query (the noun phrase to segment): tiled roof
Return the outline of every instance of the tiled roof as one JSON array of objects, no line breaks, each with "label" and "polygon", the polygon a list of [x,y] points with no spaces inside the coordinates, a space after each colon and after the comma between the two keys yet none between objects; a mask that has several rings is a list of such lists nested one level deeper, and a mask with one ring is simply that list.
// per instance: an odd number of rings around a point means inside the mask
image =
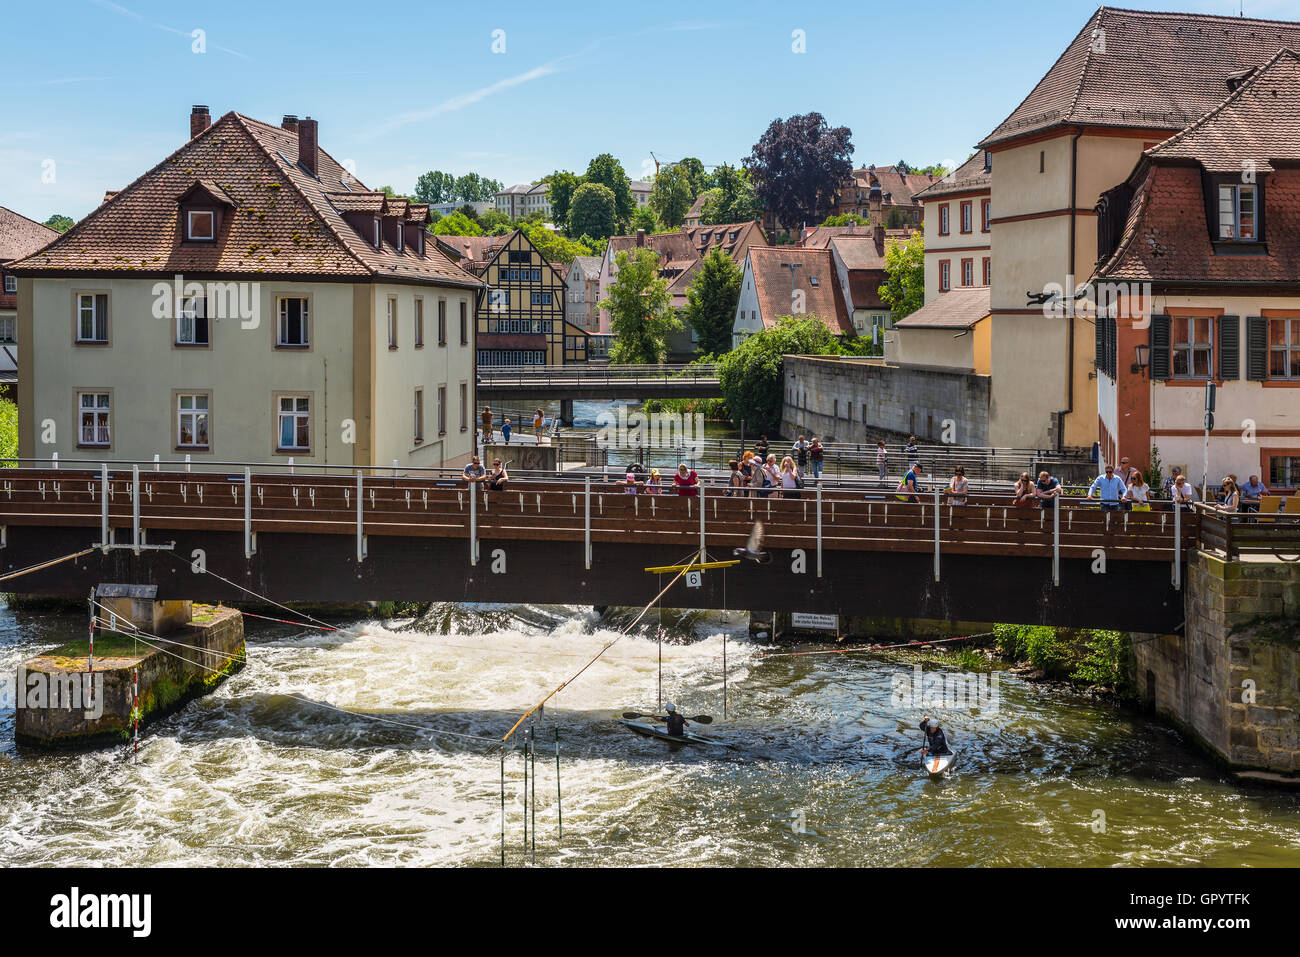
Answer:
[{"label": "tiled roof", "polygon": [[683,227],[681,231],[689,236],[693,245],[702,255],[717,246],[721,246],[733,260],[742,260],[744,252],[750,244],[766,244],[766,237],[758,221],[752,220],[744,223]]},{"label": "tiled roof", "polygon": [[60,235],[58,232],[12,211],[4,207],[0,207],[0,262],[21,259],[33,253]]},{"label": "tiled roof", "polygon": [[908,206],[915,204],[914,197],[916,193],[931,186],[938,179],[932,175],[914,172],[904,172],[895,166],[884,166],[855,172],[855,176],[859,173],[866,173],[869,186],[878,184],[882,193],[882,201],[885,205]]},{"label": "tiled roof", "polygon": [[976,150],[973,156],[951,173],[937,180],[934,184],[915,194],[918,200],[923,201],[954,193],[991,189],[991,172],[986,167],[987,150]]},{"label": "tiled roof", "polygon": [[583,280],[590,281],[598,280],[600,272],[601,261],[600,257],[584,256],[576,256],[571,265],[571,269],[577,269]]},{"label": "tiled roof", "polygon": [[439,249],[462,267],[478,273],[503,245],[509,241],[511,234],[501,236],[464,236],[438,235],[434,237]]},{"label": "tiled roof", "polygon": [[328,199],[340,212],[351,213],[365,213],[379,216],[385,210],[386,200],[385,194],[381,192],[348,192],[328,192],[324,194]]},{"label": "tiled roof", "polygon": [[1149,150],[1152,159],[1161,161],[1183,159],[1196,160],[1209,172],[1239,173],[1251,167],[1260,173],[1272,171],[1271,159],[1298,160],[1300,156],[1300,58],[1290,49],[1282,49],[1218,106],[1187,128]]},{"label": "tiled roof", "polygon": [[887,238],[884,245],[878,247],[873,236],[851,235],[831,238],[829,246],[838,260],[842,262],[847,270],[885,270],[885,247],[890,242]]},{"label": "tiled roof", "polygon": [[[842,237],[870,237],[874,235],[874,225],[864,226],[828,226],[806,227],[801,245],[807,248],[827,248],[834,239]],[[914,231],[910,226],[899,229],[886,229],[885,234],[886,241],[895,240],[904,240],[910,237]]]},{"label": "tiled roof", "polygon": [[[205,274],[325,277],[336,279],[370,279],[478,286],[479,280],[456,266],[429,242],[422,257],[410,245],[400,252],[385,241],[379,250],[363,238],[326,196],[345,184],[365,188],[325,151],[317,149],[318,179],[298,165],[298,135],[231,111],[107,201],[39,253],[24,260],[20,267],[28,271],[79,274],[131,271],[141,274]],[[178,244],[179,207],[176,200],[198,180],[210,180],[230,198],[232,207],[215,244]]]},{"label": "tiled roof", "polygon": [[980,145],[987,145],[1065,124],[1180,130],[1217,105],[1229,91],[1228,82],[1233,75],[1261,65],[1282,47],[1300,48],[1300,23],[1225,16],[1129,10],[1100,7],[1032,91]]},{"label": "tiled roof", "polygon": [[962,329],[970,327],[990,314],[990,287],[956,287],[938,297],[911,314],[895,323],[897,328],[939,328]]},{"label": "tiled roof", "polygon": [[[830,251],[826,249],[810,249],[792,246],[752,246],[747,251],[760,313],[765,327],[774,327],[777,317],[792,314],[793,290],[802,290],[804,294],[804,315],[817,315],[834,334],[853,333],[853,327],[844,300]],[[797,264],[793,276],[788,264]]]}]

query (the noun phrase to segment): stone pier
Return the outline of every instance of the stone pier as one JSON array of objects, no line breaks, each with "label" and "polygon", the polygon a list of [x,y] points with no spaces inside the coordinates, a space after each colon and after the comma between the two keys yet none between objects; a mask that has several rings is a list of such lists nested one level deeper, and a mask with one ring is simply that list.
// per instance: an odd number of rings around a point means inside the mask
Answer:
[{"label": "stone pier", "polygon": [[[96,635],[93,673],[88,658],[88,642],[83,639],[25,661],[18,670],[15,692],[15,737],[18,744],[51,749],[97,747],[129,741],[133,730],[133,670],[139,669],[140,725],[142,729],[210,690],[244,665],[245,651],[242,615],[234,609],[181,602],[162,602],[132,594],[104,595],[104,590],[136,586],[100,586],[98,601],[110,610],[99,609],[101,631]],[[149,637],[149,645],[134,638],[127,623],[164,641]]]},{"label": "stone pier", "polygon": [[1136,684],[1143,701],[1186,733],[1242,780],[1300,785],[1300,564],[1269,557],[1246,556],[1231,561],[1197,550],[1186,568],[1186,624],[1182,635],[1134,635]]}]

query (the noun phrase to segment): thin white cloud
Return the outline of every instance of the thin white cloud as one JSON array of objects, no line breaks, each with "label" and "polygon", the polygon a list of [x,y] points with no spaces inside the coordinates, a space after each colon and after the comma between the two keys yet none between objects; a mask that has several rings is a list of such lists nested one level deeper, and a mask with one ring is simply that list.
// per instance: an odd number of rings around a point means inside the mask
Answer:
[{"label": "thin white cloud", "polygon": [[[188,38],[192,38],[192,31],[182,30],[150,20],[138,13],[108,0],[90,0],[91,3],[115,14],[135,21],[146,26],[176,35]],[[251,58],[241,52],[212,43],[212,49],[246,60]]]},{"label": "thin white cloud", "polygon": [[489,85],[470,92],[451,97],[429,108],[397,115],[383,122],[372,132],[372,136],[382,135],[400,127],[423,121],[473,105],[493,95],[559,72],[561,63],[570,57],[561,57],[514,76],[505,78]]}]

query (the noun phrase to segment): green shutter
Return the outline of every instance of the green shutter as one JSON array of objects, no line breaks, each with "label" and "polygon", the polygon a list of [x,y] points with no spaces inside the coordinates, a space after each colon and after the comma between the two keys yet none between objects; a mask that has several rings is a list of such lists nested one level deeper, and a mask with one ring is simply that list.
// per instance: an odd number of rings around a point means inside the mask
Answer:
[{"label": "green shutter", "polygon": [[1268,377],[1269,363],[1268,319],[1256,316],[1247,316],[1246,321],[1247,379],[1251,381],[1266,381]]},{"label": "green shutter", "polygon": [[1100,371],[1105,371],[1106,342],[1105,327],[1106,321],[1104,317],[1098,316],[1094,319],[1095,343],[1095,349],[1094,366]]},{"label": "green shutter", "polygon": [[1151,316],[1150,335],[1150,379],[1160,381],[1170,379],[1171,316],[1165,314]]},{"label": "green shutter", "polygon": [[1225,380],[1240,380],[1240,316],[1225,315],[1220,317],[1218,321],[1218,378]]}]

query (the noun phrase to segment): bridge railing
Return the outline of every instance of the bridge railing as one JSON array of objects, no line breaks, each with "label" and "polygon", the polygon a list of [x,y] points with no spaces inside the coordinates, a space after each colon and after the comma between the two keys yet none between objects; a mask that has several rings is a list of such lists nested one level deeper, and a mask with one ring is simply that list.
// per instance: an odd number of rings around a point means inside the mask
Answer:
[{"label": "bridge railing", "polygon": [[1196,508],[1199,518],[1201,547],[1222,551],[1227,558],[1235,559],[1243,555],[1271,555],[1300,561],[1300,514],[1273,514],[1222,512],[1198,502]]},{"label": "bridge railing", "polygon": [[481,541],[535,540],[583,543],[589,563],[593,542],[666,544],[728,558],[732,547],[744,546],[756,522],[764,524],[767,545],[784,549],[804,548],[820,573],[822,550],[933,553],[937,580],[942,554],[983,554],[1052,559],[1058,584],[1061,558],[1114,559],[1172,562],[1174,583],[1179,581],[1182,554],[1197,543],[1199,514],[1168,512],[1109,512],[1066,504],[1058,510],[1019,509],[1002,499],[952,507],[939,501],[902,502],[891,496],[804,489],[801,498],[730,497],[708,488],[703,496],[630,495],[614,486],[533,483],[499,490],[407,476],[254,474],[250,468],[231,474],[109,469],[16,469],[0,472],[0,526],[85,527],[97,546],[147,548],[151,531],[159,538],[182,531],[242,531],[247,556],[257,553],[259,533],[355,535],[358,561],[365,559],[369,535],[464,538],[475,562]]},{"label": "bridge railing", "polygon": [[656,384],[675,383],[684,385],[717,384],[717,367],[713,364],[594,364],[575,363],[567,365],[522,366],[515,367],[479,366],[476,380],[480,386],[495,387],[583,386],[614,385],[631,387],[640,384]]}]

